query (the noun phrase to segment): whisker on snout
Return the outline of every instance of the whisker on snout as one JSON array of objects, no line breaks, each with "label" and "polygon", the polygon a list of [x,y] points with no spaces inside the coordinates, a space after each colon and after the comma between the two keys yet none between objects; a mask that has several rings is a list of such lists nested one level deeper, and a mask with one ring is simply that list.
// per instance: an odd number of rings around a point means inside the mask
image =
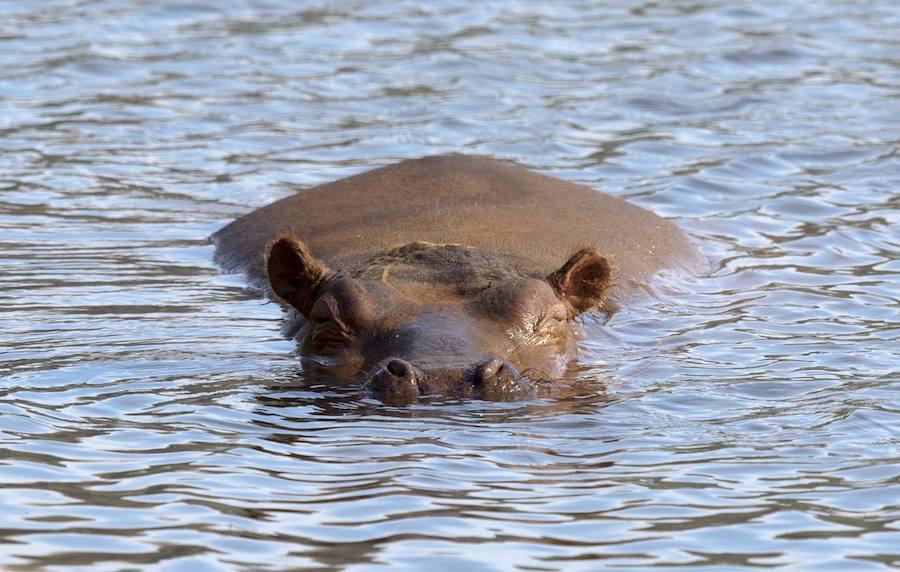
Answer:
[{"label": "whisker on snout", "polygon": [[560,381],[544,371],[537,368],[529,368],[520,372],[520,376],[516,381],[520,383],[528,384],[530,389],[535,389],[543,385],[548,385]]}]

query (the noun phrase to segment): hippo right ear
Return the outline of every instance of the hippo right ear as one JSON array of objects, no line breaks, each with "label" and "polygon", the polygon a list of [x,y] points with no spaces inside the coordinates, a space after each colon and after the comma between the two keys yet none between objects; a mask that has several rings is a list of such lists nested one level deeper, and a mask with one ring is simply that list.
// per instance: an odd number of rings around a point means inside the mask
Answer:
[{"label": "hippo right ear", "polygon": [[572,314],[576,315],[591,309],[600,307],[605,300],[612,283],[611,278],[612,273],[609,261],[594,248],[587,248],[576,253],[559,269],[547,276],[547,280],[554,289],[559,297],[566,301],[572,310]]},{"label": "hippo right ear", "polygon": [[266,262],[268,278],[272,291],[302,314],[307,317],[316,297],[316,292],[323,281],[331,272],[326,266],[309,253],[308,249],[304,243],[294,237],[282,237],[275,241],[270,248]]}]

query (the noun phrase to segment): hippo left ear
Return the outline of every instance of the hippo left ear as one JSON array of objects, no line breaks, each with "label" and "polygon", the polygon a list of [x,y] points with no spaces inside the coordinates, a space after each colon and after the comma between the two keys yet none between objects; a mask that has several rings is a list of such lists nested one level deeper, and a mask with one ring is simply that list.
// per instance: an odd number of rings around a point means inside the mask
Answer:
[{"label": "hippo left ear", "polygon": [[547,276],[547,280],[561,298],[568,303],[576,315],[590,309],[599,307],[605,299],[611,284],[611,268],[608,260],[593,248],[586,248],[576,253],[559,269]]},{"label": "hippo left ear", "polygon": [[296,238],[285,236],[275,241],[270,248],[266,262],[268,278],[272,291],[300,312],[307,317],[315,301],[318,287],[331,272],[328,268],[311,254],[305,244]]}]

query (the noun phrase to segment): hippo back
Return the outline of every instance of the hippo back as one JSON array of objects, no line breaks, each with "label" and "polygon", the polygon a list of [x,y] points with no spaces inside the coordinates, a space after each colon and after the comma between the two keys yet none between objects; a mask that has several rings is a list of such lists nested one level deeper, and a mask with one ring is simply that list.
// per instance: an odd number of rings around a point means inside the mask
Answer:
[{"label": "hippo back", "polygon": [[335,269],[353,268],[383,250],[416,241],[465,245],[492,252],[518,269],[545,275],[559,267],[575,250],[592,245],[611,259],[616,273],[617,295],[621,297],[661,269],[676,266],[698,268],[703,264],[702,257],[675,225],[644,209],[585,186],[535,173],[515,164],[482,157],[451,155],[410,160],[311,188],[258,209],[234,221],[214,234],[217,261],[228,271],[245,271],[254,285],[265,285],[264,256],[267,245],[281,234],[292,233],[306,242],[314,254]]}]

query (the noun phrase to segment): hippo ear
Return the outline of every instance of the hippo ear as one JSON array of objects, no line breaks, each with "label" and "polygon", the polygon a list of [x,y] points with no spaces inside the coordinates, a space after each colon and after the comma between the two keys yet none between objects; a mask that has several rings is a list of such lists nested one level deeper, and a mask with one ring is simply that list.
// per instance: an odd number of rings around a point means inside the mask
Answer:
[{"label": "hippo ear", "polygon": [[611,284],[611,269],[608,260],[604,257],[594,248],[587,248],[576,253],[560,268],[548,276],[547,280],[561,298],[568,303],[576,315],[590,309],[599,307],[605,299]]},{"label": "hippo ear", "polygon": [[270,285],[273,292],[305,316],[307,316],[316,298],[316,292],[320,284],[331,272],[326,266],[309,253],[308,249],[304,243],[294,237],[282,237],[275,241],[270,248],[266,262],[267,272]]}]

